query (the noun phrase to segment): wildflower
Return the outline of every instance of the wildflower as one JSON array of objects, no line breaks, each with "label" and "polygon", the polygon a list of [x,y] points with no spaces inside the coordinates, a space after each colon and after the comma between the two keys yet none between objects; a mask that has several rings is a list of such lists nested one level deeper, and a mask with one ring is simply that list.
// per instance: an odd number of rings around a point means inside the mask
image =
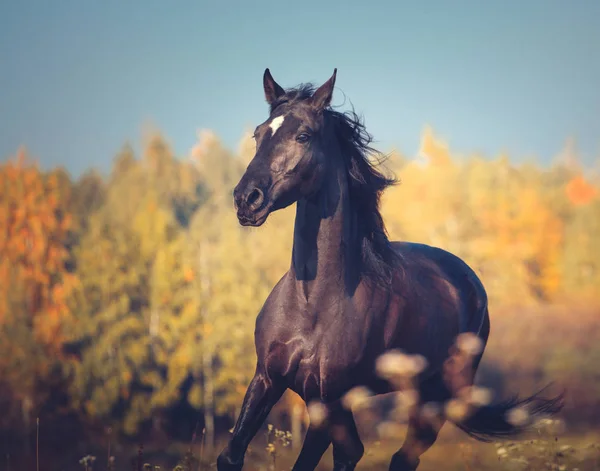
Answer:
[{"label": "wildflower", "polygon": [[385,379],[391,379],[397,376],[406,376],[411,371],[412,363],[407,355],[399,350],[391,350],[379,356],[376,362],[376,371],[379,376]]},{"label": "wildflower", "polygon": [[327,409],[325,405],[321,403],[316,401],[312,401],[307,407],[311,425],[313,425],[316,427],[320,427],[325,421],[327,417],[328,413]]},{"label": "wildflower", "polygon": [[366,402],[371,395],[371,391],[365,387],[359,386],[353,388],[344,395],[342,399],[342,404],[348,409],[358,408],[364,406]]},{"label": "wildflower", "polygon": [[469,409],[468,404],[463,401],[459,399],[451,399],[446,403],[445,408],[445,414],[447,418],[453,421],[461,421],[465,419],[469,413]]},{"label": "wildflower", "polygon": [[401,407],[408,409],[413,407],[418,404],[419,398],[419,394],[417,390],[413,389],[408,389],[410,390],[400,391],[395,394],[396,404]]},{"label": "wildflower", "polygon": [[509,410],[506,414],[506,420],[512,425],[517,427],[523,425],[527,423],[529,419],[529,414],[525,408],[521,407],[516,407]]},{"label": "wildflower", "polygon": [[391,350],[379,356],[376,362],[376,370],[378,375],[385,379],[392,379],[396,377],[412,377],[417,375],[423,371],[427,366],[427,360],[421,355],[408,355],[399,350]]},{"label": "wildflower", "polygon": [[470,387],[470,395],[469,402],[473,405],[479,407],[487,405],[491,403],[493,395],[492,391],[486,388],[474,386]]},{"label": "wildflower", "polygon": [[424,371],[427,367],[428,363],[426,358],[424,356],[417,354],[413,355],[411,355],[411,367],[413,375],[417,375]]},{"label": "wildflower", "polygon": [[479,354],[483,351],[484,345],[483,340],[473,333],[469,332],[465,332],[458,335],[456,339],[456,344],[459,350],[466,354],[471,356],[475,356]]}]

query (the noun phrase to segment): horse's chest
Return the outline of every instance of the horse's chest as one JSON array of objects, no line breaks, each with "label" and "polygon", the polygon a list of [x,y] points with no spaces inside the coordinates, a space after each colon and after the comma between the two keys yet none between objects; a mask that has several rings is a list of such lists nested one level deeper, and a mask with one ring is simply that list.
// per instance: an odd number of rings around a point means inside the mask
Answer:
[{"label": "horse's chest", "polygon": [[339,335],[324,335],[312,343],[305,343],[297,353],[297,366],[291,381],[290,387],[306,400],[319,399],[325,401],[335,400],[352,385],[356,378],[355,371],[361,367],[364,360],[362,340],[360,333],[346,333],[345,338]]}]

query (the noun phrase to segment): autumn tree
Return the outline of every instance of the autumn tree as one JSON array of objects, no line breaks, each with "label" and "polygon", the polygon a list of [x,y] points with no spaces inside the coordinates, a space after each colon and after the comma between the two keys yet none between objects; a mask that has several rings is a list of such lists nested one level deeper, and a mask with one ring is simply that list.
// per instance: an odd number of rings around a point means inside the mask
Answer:
[{"label": "autumn tree", "polygon": [[[165,277],[185,275],[184,267],[173,274],[164,270],[172,264],[170,257],[177,254],[177,245],[180,241],[182,228],[199,203],[201,191],[193,168],[177,161],[160,135],[153,135],[146,143],[142,159],[137,160],[127,145],[115,160],[103,204],[90,218],[88,227],[77,250],[77,268],[83,284],[79,300],[81,312],[80,328],[74,333],[72,342],[81,346],[81,361],[75,365],[73,395],[77,402],[89,416],[101,419],[118,418],[125,433],[135,433],[140,423],[150,417],[155,403],[152,396],[160,392],[167,372],[159,361],[169,352],[160,348],[160,335],[170,336],[169,332],[158,328],[165,301],[163,287]],[[169,297],[169,319],[175,319],[181,308]],[[176,300],[181,291],[177,290],[172,294]]]},{"label": "autumn tree", "polygon": [[[61,168],[45,174],[30,160],[22,149],[15,158],[0,166],[0,336],[4,339],[0,344],[0,385],[19,407],[15,409],[9,402],[9,409],[2,416],[4,422],[12,423],[17,410],[27,428],[34,413],[45,400],[53,381],[61,378],[61,350],[65,326],[74,320],[69,302],[78,282],[76,276],[69,271],[70,252],[66,249],[73,220],[69,212],[71,183],[67,174]],[[45,384],[46,388],[39,388],[39,384]]]},{"label": "autumn tree", "polygon": [[[239,226],[233,205],[232,192],[254,154],[255,144],[246,132],[236,152],[227,149],[213,132],[201,131],[189,157],[177,159],[166,140],[158,133],[148,134],[138,159],[129,144],[122,148],[106,177],[92,170],[73,182],[62,168],[44,174],[22,156],[0,168],[0,334],[17,341],[0,343],[0,388],[11,390],[20,406],[9,411],[20,420],[30,417],[45,399],[41,379],[48,382],[56,370],[70,372],[72,404],[88,419],[108,423],[130,435],[158,414],[182,403],[199,411],[208,434],[214,431],[215,416],[236,417],[255,365],[254,329],[256,317],[271,289],[290,266],[295,207],[274,212],[260,229]],[[459,155],[430,128],[424,129],[419,156],[413,160],[394,150],[385,164],[401,181],[382,195],[382,211],[391,238],[432,244],[457,254],[477,270],[494,304],[552,303],[570,299],[598,299],[600,209],[599,182],[581,168],[574,147],[569,155],[546,169],[534,163],[517,165],[505,154],[492,159],[478,155]],[[298,409],[298,397],[287,395],[280,408]]]}]

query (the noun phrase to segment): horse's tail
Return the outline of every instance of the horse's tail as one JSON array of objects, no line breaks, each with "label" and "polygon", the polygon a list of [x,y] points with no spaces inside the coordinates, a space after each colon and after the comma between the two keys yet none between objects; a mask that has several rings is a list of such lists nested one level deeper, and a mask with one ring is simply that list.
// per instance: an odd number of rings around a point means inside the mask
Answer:
[{"label": "horse's tail", "polygon": [[[541,396],[542,391],[548,386],[529,397],[520,400],[517,396],[505,401],[476,408],[474,412],[462,421],[453,421],[458,427],[472,437],[480,441],[488,442],[495,439],[512,437],[527,431],[536,420],[542,417],[554,415],[562,409],[564,402],[564,392],[552,398],[545,398]],[[521,414],[514,414],[517,410]]]},{"label": "horse's tail", "polygon": [[[538,418],[551,416],[560,412],[564,404],[565,392],[550,398],[542,397],[543,391],[547,389],[549,385],[529,397],[520,398],[516,395],[511,398],[500,402],[478,406],[466,417],[462,420],[452,420],[453,423],[470,436],[480,441],[491,441],[495,439],[513,437],[527,431]],[[480,354],[473,358],[472,370],[473,376],[477,369],[487,342],[490,331],[490,323],[486,291],[478,278],[475,277],[473,298],[477,300],[477,315],[470,319],[466,330],[472,332],[484,342]],[[454,393],[458,391],[449,384]]]}]

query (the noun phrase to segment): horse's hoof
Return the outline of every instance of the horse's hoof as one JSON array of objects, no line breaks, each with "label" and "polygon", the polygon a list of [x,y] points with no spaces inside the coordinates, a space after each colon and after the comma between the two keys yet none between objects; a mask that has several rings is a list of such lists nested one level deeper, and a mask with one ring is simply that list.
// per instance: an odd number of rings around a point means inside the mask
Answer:
[{"label": "horse's hoof", "polygon": [[343,462],[334,460],[334,466],[333,471],[354,471],[356,467],[356,463]]},{"label": "horse's hoof", "polygon": [[233,462],[229,456],[226,450],[221,453],[217,459],[217,471],[242,471],[243,465],[243,461],[239,462]]},{"label": "horse's hoof", "polygon": [[389,468],[389,471],[415,471],[420,463],[419,459],[409,461],[407,457],[404,453],[397,453],[393,455]]}]

